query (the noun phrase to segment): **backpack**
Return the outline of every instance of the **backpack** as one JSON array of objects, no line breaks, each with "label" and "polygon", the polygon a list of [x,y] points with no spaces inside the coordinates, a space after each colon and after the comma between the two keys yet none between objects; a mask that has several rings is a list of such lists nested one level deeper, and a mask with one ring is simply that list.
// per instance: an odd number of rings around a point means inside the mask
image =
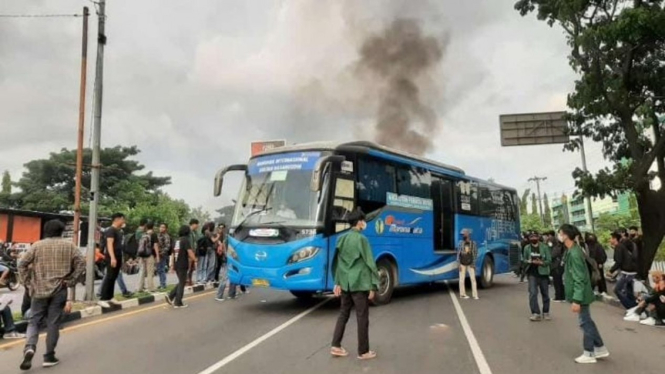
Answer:
[{"label": "backpack", "polygon": [[139,242],[138,255],[139,257],[146,258],[151,256],[153,252],[152,249],[152,243],[150,237],[146,234],[144,234],[144,235]]},{"label": "backpack", "polygon": [[202,236],[204,237],[199,238],[197,242],[196,253],[197,256],[202,257],[207,255],[207,252],[210,246],[209,242],[210,242],[209,238],[206,236]]},{"label": "backpack", "polygon": [[473,254],[470,252],[463,252],[461,253],[460,254],[460,264],[465,266],[469,266],[472,265],[473,261]]},{"label": "backpack", "polygon": [[601,274],[597,263],[594,259],[590,257],[586,249],[582,246],[582,251],[584,255],[587,266],[592,287],[597,284],[601,280],[603,275]]},{"label": "backpack", "polygon": [[129,258],[133,258],[137,257],[139,244],[135,233],[125,235],[124,242],[123,251]]}]

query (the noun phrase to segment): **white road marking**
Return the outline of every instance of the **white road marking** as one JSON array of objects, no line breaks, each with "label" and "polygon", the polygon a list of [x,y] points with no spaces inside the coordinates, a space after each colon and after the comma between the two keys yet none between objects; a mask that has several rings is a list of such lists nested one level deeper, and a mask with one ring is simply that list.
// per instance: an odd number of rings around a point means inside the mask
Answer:
[{"label": "white road marking", "polygon": [[460,322],[469,344],[480,373],[483,374],[493,374],[478,343],[459,302],[454,292],[448,284],[448,290],[452,300]]},{"label": "white road marking", "polygon": [[332,298],[326,298],[326,299],[294,317],[260,337],[249,343],[243,347],[237,350],[198,374],[211,374],[215,372],[249,351],[268,339],[277,334],[291,325],[317,309],[330,300]]}]

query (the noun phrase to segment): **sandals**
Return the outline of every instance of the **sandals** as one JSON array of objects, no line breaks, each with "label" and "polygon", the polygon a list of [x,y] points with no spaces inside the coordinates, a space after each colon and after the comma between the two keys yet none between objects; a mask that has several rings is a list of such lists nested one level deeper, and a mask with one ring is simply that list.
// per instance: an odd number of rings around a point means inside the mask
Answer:
[{"label": "sandals", "polygon": [[332,347],[330,352],[332,356],[337,357],[345,357],[349,355],[348,351],[347,351],[342,347]]},{"label": "sandals", "polygon": [[373,359],[377,357],[377,353],[374,351],[368,351],[368,352],[362,355],[358,356],[358,359],[361,360],[369,360]]}]

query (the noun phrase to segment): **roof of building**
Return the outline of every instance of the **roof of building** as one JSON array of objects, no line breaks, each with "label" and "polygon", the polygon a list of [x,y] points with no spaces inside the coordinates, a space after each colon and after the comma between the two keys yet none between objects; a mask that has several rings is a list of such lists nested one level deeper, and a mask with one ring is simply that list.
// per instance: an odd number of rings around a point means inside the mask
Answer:
[{"label": "roof of building", "polygon": [[63,213],[42,212],[36,211],[19,209],[9,208],[0,208],[0,214],[11,214],[24,216],[31,217],[36,217],[59,218],[73,218],[73,214]]}]

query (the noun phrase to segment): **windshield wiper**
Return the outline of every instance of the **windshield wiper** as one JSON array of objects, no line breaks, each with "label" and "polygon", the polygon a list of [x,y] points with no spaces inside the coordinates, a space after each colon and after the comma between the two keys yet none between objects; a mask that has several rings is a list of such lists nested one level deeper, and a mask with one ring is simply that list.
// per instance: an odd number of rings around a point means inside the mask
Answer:
[{"label": "windshield wiper", "polygon": [[271,207],[264,207],[260,209],[249,213],[236,227],[235,232],[240,231],[240,230],[244,224],[248,221],[248,219],[257,214],[269,211],[273,208]]}]

